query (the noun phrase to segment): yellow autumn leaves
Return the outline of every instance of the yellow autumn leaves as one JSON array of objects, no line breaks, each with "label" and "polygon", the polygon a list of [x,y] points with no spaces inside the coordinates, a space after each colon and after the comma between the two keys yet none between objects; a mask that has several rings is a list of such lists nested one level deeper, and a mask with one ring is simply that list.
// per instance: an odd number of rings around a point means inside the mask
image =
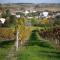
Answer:
[{"label": "yellow autumn leaves", "polygon": [[0,28],[0,38],[5,39],[11,39],[9,40],[15,39],[14,32],[16,30],[9,28]]},{"label": "yellow autumn leaves", "polygon": [[48,18],[44,18],[40,20],[40,23],[43,24],[48,24],[49,22]]},{"label": "yellow autumn leaves", "polygon": [[31,30],[29,27],[24,26],[20,28],[19,29],[19,40],[25,40],[25,39],[28,35]]},{"label": "yellow autumn leaves", "polygon": [[26,22],[25,18],[22,18],[18,19],[16,23],[17,23],[18,27],[17,28],[19,31],[19,40],[25,40],[25,39],[28,35],[31,30],[30,31],[30,27],[25,26],[25,20]]}]

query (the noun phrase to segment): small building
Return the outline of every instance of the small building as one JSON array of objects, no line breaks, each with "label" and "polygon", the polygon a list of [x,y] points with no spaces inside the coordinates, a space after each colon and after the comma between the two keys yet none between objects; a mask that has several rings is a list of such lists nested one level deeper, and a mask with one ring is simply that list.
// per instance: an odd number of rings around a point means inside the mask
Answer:
[{"label": "small building", "polygon": [[48,16],[48,12],[43,12],[43,16],[46,17]]},{"label": "small building", "polygon": [[41,12],[40,15],[41,18],[47,18],[49,14],[49,12],[45,11],[43,12]]},{"label": "small building", "polygon": [[17,18],[20,18],[20,15],[16,15]]},{"label": "small building", "polygon": [[27,10],[23,13],[26,15],[30,12]]},{"label": "small building", "polygon": [[1,23],[2,23],[3,25],[6,20],[5,18],[0,18]]}]

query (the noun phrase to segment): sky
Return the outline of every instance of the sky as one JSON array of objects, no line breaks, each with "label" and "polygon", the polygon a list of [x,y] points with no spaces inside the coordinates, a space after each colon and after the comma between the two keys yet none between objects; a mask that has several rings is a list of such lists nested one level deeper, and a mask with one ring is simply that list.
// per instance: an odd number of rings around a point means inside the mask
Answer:
[{"label": "sky", "polygon": [[0,3],[60,3],[60,0],[0,0]]}]

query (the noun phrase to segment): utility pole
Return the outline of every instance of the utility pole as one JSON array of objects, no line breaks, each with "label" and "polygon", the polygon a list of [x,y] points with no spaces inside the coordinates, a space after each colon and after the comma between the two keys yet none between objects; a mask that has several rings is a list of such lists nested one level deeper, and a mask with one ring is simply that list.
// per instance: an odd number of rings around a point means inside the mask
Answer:
[{"label": "utility pole", "polygon": [[19,32],[17,28],[16,33],[16,50],[18,50],[18,44],[19,46],[18,42],[19,38],[18,39]]},{"label": "utility pole", "polygon": [[16,50],[17,52],[18,48],[19,43],[18,45],[19,41],[19,32],[18,27],[18,23],[16,21],[16,28],[15,26],[16,36],[16,44],[15,42]]}]

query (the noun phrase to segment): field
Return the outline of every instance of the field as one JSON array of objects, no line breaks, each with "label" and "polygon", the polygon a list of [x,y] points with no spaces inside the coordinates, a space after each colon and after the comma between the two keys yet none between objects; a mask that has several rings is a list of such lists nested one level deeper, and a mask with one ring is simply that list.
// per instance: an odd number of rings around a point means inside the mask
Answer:
[{"label": "field", "polygon": [[[39,40],[36,34],[36,31],[33,31],[31,35],[29,41],[28,39],[27,45],[24,46],[20,48],[17,54],[17,60],[60,60],[60,51],[58,49],[54,48],[54,47],[50,42]],[[34,40],[35,40],[35,41],[34,42]]]},{"label": "field", "polygon": [[[39,31],[40,29],[45,29],[41,27],[34,27],[33,26],[29,29],[32,30],[32,32],[31,31],[28,31],[28,34],[30,32],[30,34],[28,35],[29,37],[28,40],[23,45],[19,47],[18,51],[16,52],[15,47],[14,47],[14,43],[16,42],[14,40],[11,40],[11,41],[4,41],[4,40],[0,40],[0,60],[8,60],[9,59],[9,60],[60,60],[60,49],[57,49],[55,46],[55,45],[52,44],[49,40],[46,40],[47,39],[41,38],[41,36],[39,35]],[[13,47],[13,49],[11,49]],[[10,56],[9,54],[11,54]],[[13,54],[13,57],[12,54]],[[30,36],[29,35],[30,35]],[[16,58],[17,57],[17,58]]]}]

